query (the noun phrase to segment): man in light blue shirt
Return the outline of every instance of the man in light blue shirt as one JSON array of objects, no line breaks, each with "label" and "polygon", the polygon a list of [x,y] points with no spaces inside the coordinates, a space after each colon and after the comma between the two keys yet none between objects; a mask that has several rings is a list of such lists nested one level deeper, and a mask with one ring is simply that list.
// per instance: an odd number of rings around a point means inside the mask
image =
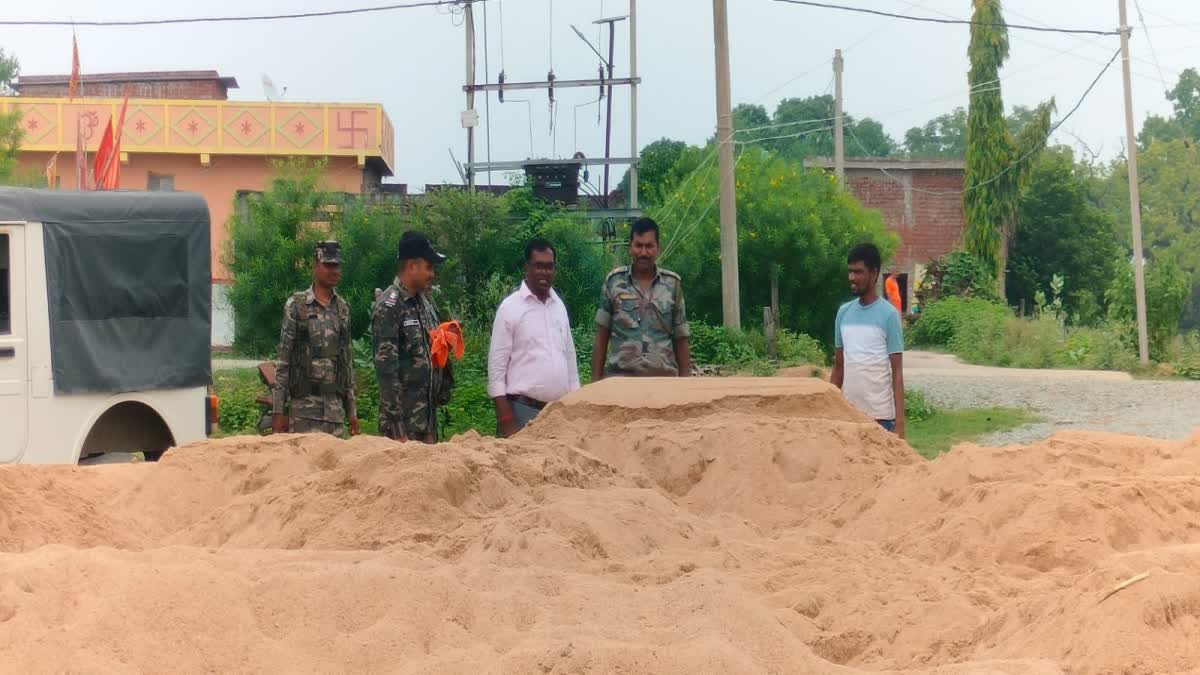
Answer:
[{"label": "man in light blue shirt", "polygon": [[905,438],[903,366],[903,341],[900,316],[896,308],[879,296],[877,289],[881,266],[881,254],[874,244],[861,244],[850,251],[848,258],[848,273],[851,293],[857,298],[840,307],[835,321],[835,360],[831,378],[852,405],[879,422],[882,427]]}]

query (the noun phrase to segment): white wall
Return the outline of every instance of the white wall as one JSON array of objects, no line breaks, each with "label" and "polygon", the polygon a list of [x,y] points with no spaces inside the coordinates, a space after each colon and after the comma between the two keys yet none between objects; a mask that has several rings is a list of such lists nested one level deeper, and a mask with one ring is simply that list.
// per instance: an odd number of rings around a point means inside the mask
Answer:
[{"label": "white wall", "polygon": [[230,285],[214,283],[212,287],[212,331],[211,342],[212,346],[227,347],[232,345],[234,336],[234,321],[233,312],[228,302],[227,295]]}]

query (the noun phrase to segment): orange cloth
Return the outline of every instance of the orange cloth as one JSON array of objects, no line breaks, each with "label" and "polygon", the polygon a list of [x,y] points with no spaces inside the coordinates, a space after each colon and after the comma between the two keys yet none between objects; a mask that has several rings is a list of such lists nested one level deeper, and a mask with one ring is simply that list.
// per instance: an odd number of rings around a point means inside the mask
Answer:
[{"label": "orange cloth", "polygon": [[449,354],[453,351],[455,358],[460,361],[463,357],[465,348],[461,327],[457,321],[451,321],[440,324],[436,329],[430,331],[431,341],[431,362],[435,367],[444,368],[448,362]]},{"label": "orange cloth", "polygon": [[888,299],[898,312],[903,312],[899,286],[894,276],[889,276],[885,281],[885,291]]}]

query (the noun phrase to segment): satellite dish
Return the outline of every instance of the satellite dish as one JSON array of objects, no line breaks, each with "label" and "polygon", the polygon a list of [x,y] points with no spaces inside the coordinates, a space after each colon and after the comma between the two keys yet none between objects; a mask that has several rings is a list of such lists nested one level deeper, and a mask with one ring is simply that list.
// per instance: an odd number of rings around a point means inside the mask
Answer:
[{"label": "satellite dish", "polygon": [[261,79],[265,98],[270,101],[282,100],[286,94],[287,88],[286,84],[280,91],[270,76],[264,73]]}]

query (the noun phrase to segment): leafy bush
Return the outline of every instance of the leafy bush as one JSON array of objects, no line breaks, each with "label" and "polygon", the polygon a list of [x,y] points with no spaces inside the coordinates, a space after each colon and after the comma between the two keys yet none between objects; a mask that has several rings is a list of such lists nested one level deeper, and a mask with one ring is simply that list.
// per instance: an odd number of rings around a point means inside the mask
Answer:
[{"label": "leafy bush", "polygon": [[[1171,341],[1177,335],[1180,318],[1187,303],[1191,288],[1186,276],[1171,258],[1164,257],[1145,266],[1145,286],[1147,325],[1152,359],[1162,360]],[[1136,316],[1135,286],[1132,265],[1123,265],[1114,278],[1111,286],[1105,294],[1109,304],[1109,318],[1133,327]]]},{"label": "leafy bush", "polygon": [[809,364],[823,366],[828,363],[828,356],[818,341],[811,336],[786,329],[781,329],[777,336],[777,347],[779,360],[786,364]]},{"label": "leafy bush", "polygon": [[690,346],[692,360],[701,365],[740,365],[756,360],[757,354],[744,333],[721,326],[715,326],[693,320],[690,324],[691,333]]},{"label": "leafy bush", "polygon": [[933,417],[938,411],[936,407],[930,402],[921,391],[912,389],[905,389],[904,395],[905,415],[905,421],[909,423],[923,421]]},{"label": "leafy bush", "polygon": [[[866,240],[878,244],[886,260],[897,247],[897,237],[886,229],[878,212],[866,209],[847,191],[841,190],[831,176],[821,171],[805,171],[801,166],[755,148],[747,148],[738,160],[736,180],[738,219],[739,274],[743,325],[758,323],[763,305],[769,304],[771,281],[778,283],[781,327],[810,335],[827,344],[831,342],[837,306],[847,295],[846,256],[851,247]],[[703,207],[714,200],[718,190],[716,167],[707,167],[647,213],[662,225],[663,265],[678,272],[683,280],[690,318],[715,325],[721,321],[720,229],[717,210]]]},{"label": "leafy bush", "polygon": [[979,259],[964,251],[954,251],[930,262],[915,293],[923,312],[925,307],[942,299],[952,297],[977,298],[998,303],[1000,299],[997,289],[997,281]]},{"label": "leafy bush", "polygon": [[367,203],[359,199],[332,195],[320,186],[323,164],[295,160],[276,164],[277,173],[264,194],[252,196],[230,221],[230,238],[223,258],[234,280],[228,296],[235,316],[235,344],[242,353],[261,355],[275,352],[285,299],[310,284],[313,243],[331,237],[341,242],[345,263],[338,291],[351,306],[353,335],[357,338],[368,333],[375,288],[388,286],[396,272],[395,248],[401,230],[424,230],[448,254],[448,261],[439,269],[435,298],[444,316],[489,326],[497,306],[521,282],[524,246],[534,236],[547,236],[558,250],[559,272],[556,287],[576,324],[591,323],[604,276],[616,263],[586,220],[559,207],[536,200],[529,189],[517,189],[502,197],[453,191],[436,192],[405,205]]},{"label": "leafy bush", "polygon": [[918,317],[909,330],[908,343],[917,346],[950,346],[954,339],[965,327],[986,322],[993,328],[995,322],[1011,317],[1011,313],[1006,307],[984,299],[964,297],[947,297],[923,307]]},{"label": "leafy bush", "polygon": [[256,434],[261,411],[255,399],[266,392],[266,388],[261,384],[255,369],[240,369],[242,370],[218,371],[214,374],[214,390],[219,398],[218,407],[218,426],[221,435]]},{"label": "leafy bush", "polygon": [[1194,331],[1180,337],[1179,353],[1172,365],[1175,373],[1183,377],[1195,380],[1200,380],[1200,334]]}]

